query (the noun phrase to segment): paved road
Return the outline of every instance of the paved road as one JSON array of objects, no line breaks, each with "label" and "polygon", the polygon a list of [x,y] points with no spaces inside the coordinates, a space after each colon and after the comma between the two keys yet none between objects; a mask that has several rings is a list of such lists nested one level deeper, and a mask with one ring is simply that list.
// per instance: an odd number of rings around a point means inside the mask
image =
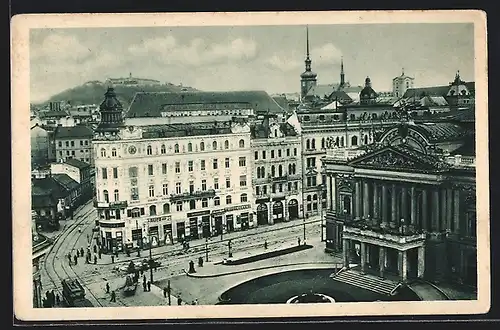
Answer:
[{"label": "paved road", "polygon": [[[43,290],[54,289],[56,293],[61,291],[60,281],[65,278],[78,278],[85,287],[88,299],[96,306],[109,306],[109,295],[105,294],[104,286],[106,282],[113,283],[112,289],[119,290],[123,283],[125,274],[118,269],[125,267],[132,260],[147,258],[149,254],[145,250],[139,259],[135,253],[129,257],[120,254],[115,263],[111,265],[111,257],[103,254],[97,265],[85,263],[85,258],[80,257],[77,264],[69,266],[68,253],[74,256],[77,248],[87,249],[88,239],[92,240],[94,221],[96,217],[96,213],[90,202],[75,213],[75,219],[67,223],[64,229],[56,236],[54,244],[44,260],[41,273]],[[208,246],[209,261],[219,261],[228,255],[227,240],[232,239],[232,252],[234,256],[253,253],[263,249],[264,242],[267,241],[269,249],[297,244],[297,237],[303,239],[303,234],[304,223],[300,220],[268,226],[262,226],[242,232],[236,232],[224,235],[222,240],[218,237],[211,238],[207,245],[204,239],[191,241],[191,248],[185,252],[179,244],[153,249],[153,256],[163,264],[154,275],[154,279],[167,278],[183,274],[190,260],[197,261],[198,257],[206,258],[206,247]],[[319,218],[311,218],[305,223],[306,237],[320,237],[320,227]],[[151,305],[151,301],[139,301],[135,302],[130,298],[124,298],[118,295],[117,300],[118,305],[140,304]]]}]

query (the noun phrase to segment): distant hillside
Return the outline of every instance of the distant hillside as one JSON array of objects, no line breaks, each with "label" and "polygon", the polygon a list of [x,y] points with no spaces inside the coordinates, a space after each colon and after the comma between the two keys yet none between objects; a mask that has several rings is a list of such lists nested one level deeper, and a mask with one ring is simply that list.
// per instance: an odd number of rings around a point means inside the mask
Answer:
[{"label": "distant hillside", "polygon": [[[107,85],[99,81],[91,81],[79,86],[72,88],[66,90],[51,97],[46,103],[56,101],[70,101],[72,105],[93,104],[99,104],[103,101],[104,95],[107,89]],[[136,92],[168,92],[193,91],[197,89],[183,86],[176,86],[172,84],[162,84],[164,85],[134,86],[118,85],[114,86],[118,98],[126,111]]]}]

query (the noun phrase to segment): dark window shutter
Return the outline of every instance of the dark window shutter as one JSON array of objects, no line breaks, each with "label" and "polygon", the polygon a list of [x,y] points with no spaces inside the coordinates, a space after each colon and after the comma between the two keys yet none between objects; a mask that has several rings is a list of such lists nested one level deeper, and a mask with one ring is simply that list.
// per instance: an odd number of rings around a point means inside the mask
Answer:
[{"label": "dark window shutter", "polygon": [[131,210],[127,210],[127,216],[129,217],[133,216],[130,214],[132,214]]}]

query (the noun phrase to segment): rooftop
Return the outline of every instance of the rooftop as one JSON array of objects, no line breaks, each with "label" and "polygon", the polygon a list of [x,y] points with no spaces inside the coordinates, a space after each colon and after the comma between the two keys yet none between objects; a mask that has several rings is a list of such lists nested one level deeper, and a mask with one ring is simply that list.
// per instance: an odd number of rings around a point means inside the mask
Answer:
[{"label": "rooftop", "polygon": [[52,177],[55,181],[58,184],[64,189],[68,191],[75,189],[79,186],[78,182],[73,179],[66,174],[52,174]]},{"label": "rooftop", "polygon": [[57,139],[72,138],[89,138],[93,136],[93,131],[88,127],[84,125],[75,125],[77,126],[70,127],[66,127],[58,126],[55,131],[55,138]]},{"label": "rooftop", "polygon": [[[425,95],[434,96],[446,96],[450,88],[449,84],[444,86],[423,87],[421,88],[413,88],[407,89],[403,97],[406,98],[414,96],[427,96]],[[465,82],[465,85],[470,92],[473,92],[475,89],[475,82]]]},{"label": "rooftop", "polygon": [[90,167],[90,164],[87,163],[74,158],[69,158],[71,159],[66,159],[65,162],[67,164],[73,166],[77,168],[82,169],[89,167]]},{"label": "rooftop", "polygon": [[70,116],[70,114],[66,111],[40,111],[39,110],[38,115],[41,119],[48,118],[60,118]]},{"label": "rooftop", "polygon": [[452,141],[460,139],[464,137],[467,133],[467,131],[457,124],[444,122],[438,122],[436,123],[421,123],[413,125],[412,127],[419,131],[429,138],[430,142],[437,142]]},{"label": "rooftop", "polygon": [[201,105],[210,105],[214,104],[223,105],[239,104],[254,109],[256,114],[271,113],[281,113],[285,111],[277,102],[264,91],[241,91],[219,92],[206,92],[190,91],[188,92],[140,92],[136,94],[127,113],[127,117],[161,117],[161,112],[164,112],[166,106],[184,105],[192,105],[194,108]]},{"label": "rooftop", "polygon": [[160,125],[142,126],[143,132],[142,137],[146,139],[160,138],[179,137],[190,136],[211,135],[232,134],[231,126],[232,122],[230,121],[215,121],[213,122],[197,122],[177,124],[168,124]]}]

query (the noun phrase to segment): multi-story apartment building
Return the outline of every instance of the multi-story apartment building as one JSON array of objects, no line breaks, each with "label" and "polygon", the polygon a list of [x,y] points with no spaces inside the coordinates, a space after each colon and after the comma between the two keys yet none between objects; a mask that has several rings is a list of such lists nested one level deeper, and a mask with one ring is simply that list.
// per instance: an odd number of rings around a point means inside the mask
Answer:
[{"label": "multi-story apartment building", "polygon": [[262,119],[256,121],[252,128],[252,139],[251,144],[253,155],[253,167],[252,186],[256,197],[257,221],[258,225],[270,224],[297,219],[302,216],[300,212],[302,205],[302,181],[300,125],[294,126],[289,122],[283,122],[276,116],[266,116]]},{"label": "multi-story apartment building", "polygon": [[84,125],[78,125],[71,127],[58,126],[54,132],[54,137],[56,156],[57,163],[69,159],[76,159],[88,163],[92,166],[94,161],[92,145],[93,131],[88,127]]},{"label": "multi-story apartment building", "polygon": [[[251,94],[242,94],[246,100],[231,105],[225,93],[211,93],[208,98],[189,93],[180,95],[173,93],[146,93],[136,95],[126,118],[122,118],[122,107],[110,87],[101,106],[101,123],[96,131],[93,143],[95,155],[96,181],[96,196],[95,205],[98,211],[101,245],[108,250],[148,246],[148,241],[153,246],[189,239],[214,236],[226,232],[256,227],[255,212],[255,197],[252,189],[253,157],[251,146],[250,126],[247,118],[260,108],[250,101]],[[262,94],[256,93],[253,100],[261,98]],[[180,103],[174,106],[173,98]]]}]

